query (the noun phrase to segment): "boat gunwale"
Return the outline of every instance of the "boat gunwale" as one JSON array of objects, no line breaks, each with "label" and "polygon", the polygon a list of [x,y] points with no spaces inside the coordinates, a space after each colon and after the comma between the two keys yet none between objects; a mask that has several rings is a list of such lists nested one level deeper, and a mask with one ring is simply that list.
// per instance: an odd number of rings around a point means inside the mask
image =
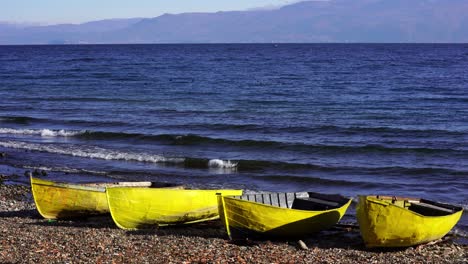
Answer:
[{"label": "boat gunwale", "polygon": [[72,184],[62,183],[64,184],[59,183],[55,184],[49,184],[35,183],[31,183],[37,186],[53,187],[65,189],[69,189],[78,190],[95,192],[104,193],[106,192],[106,187],[97,187],[85,186]]},{"label": "boat gunwale", "polygon": [[[255,205],[270,208],[281,209],[281,210],[305,213],[308,212],[319,212],[323,213],[335,211],[339,210],[350,205],[350,204],[353,200],[352,198],[344,197],[346,196],[336,195],[348,200],[347,201],[346,203],[341,204],[337,207],[331,209],[323,210],[313,210],[301,209],[287,208],[274,205],[271,205],[259,202],[241,199],[237,197],[233,196],[222,196],[224,200],[225,199],[229,199],[233,200],[238,201],[255,204]],[[298,193],[296,192],[271,192],[272,193],[287,193],[285,194]],[[252,193],[252,195],[255,194],[255,195],[260,194],[266,194],[270,192],[261,192],[262,193]]]},{"label": "boat gunwale", "polygon": [[[423,200],[432,202],[432,201],[424,199],[420,199],[416,198],[388,196],[366,195],[360,195],[360,197],[364,197],[366,201],[375,204],[382,206],[391,206],[400,210],[411,213],[417,216],[424,218],[435,219],[435,218],[439,219],[451,217],[452,216],[463,212],[464,211],[464,207],[455,206],[448,204],[447,205],[452,207],[453,208],[458,209],[455,211],[454,209],[452,213],[445,214],[447,215],[435,216],[423,215],[423,214],[416,212],[404,207],[402,207],[392,203],[391,201],[388,201],[388,199],[398,198],[411,199],[411,201],[415,201],[419,203]],[[406,200],[401,200],[404,201]],[[433,209],[436,210],[438,209]]]},{"label": "boat gunwale", "polygon": [[[131,190],[129,189],[137,189],[144,190],[159,191],[157,192],[164,191],[186,191],[184,192],[191,191],[200,191],[204,192],[221,191],[221,192],[226,191],[241,191],[241,189],[195,189],[185,188],[185,186],[181,185],[177,185],[173,187],[183,187],[182,189],[180,188],[166,188],[162,187],[150,188],[142,188],[138,186],[121,186],[115,185],[117,186],[110,186],[106,188],[109,189],[119,189],[119,188]],[[217,193],[213,194],[216,195]]]},{"label": "boat gunwale", "polygon": [[[168,188],[166,187],[158,187],[156,182],[147,181],[131,182],[91,182],[77,183],[57,182],[49,180],[45,180],[40,178],[31,177],[31,185],[51,187],[62,188],[67,189],[89,191],[94,192],[105,193],[107,188],[114,188],[118,187],[127,188],[151,188],[155,185],[154,189],[161,188]],[[167,186],[170,187],[180,187],[174,184],[174,186]]]}]

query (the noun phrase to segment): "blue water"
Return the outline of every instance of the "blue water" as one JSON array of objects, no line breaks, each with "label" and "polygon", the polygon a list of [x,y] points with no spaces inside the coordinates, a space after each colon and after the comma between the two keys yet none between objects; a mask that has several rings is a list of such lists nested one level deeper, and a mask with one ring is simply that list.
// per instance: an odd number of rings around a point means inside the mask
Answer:
[{"label": "blue water", "polygon": [[468,206],[468,45],[392,44],[273,44],[233,45],[128,45],[0,46],[0,151],[9,154],[0,163],[26,170],[40,169],[48,171],[48,177],[72,181],[121,179],[167,181],[206,186],[236,187],[253,190],[294,191],[306,190],[355,196],[359,194],[383,194],[412,196]]}]

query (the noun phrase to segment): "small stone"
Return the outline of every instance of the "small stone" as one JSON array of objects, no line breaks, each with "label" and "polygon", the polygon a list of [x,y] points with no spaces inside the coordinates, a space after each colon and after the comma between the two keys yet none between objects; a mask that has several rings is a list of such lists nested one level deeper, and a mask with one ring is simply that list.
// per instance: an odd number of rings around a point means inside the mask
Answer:
[{"label": "small stone", "polygon": [[307,250],[309,249],[305,243],[301,240],[300,241],[299,239],[298,244],[300,248],[300,249]]},{"label": "small stone", "polygon": [[4,152],[0,152],[0,157],[2,158],[6,157],[6,153]]}]

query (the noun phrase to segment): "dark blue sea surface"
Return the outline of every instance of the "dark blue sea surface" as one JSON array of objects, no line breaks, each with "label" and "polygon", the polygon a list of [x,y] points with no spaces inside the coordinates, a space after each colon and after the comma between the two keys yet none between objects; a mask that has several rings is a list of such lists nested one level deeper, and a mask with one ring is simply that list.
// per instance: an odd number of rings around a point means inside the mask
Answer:
[{"label": "dark blue sea surface", "polygon": [[359,194],[380,194],[412,196],[467,206],[468,202],[468,45],[436,44],[266,44],[250,45],[233,44],[229,45],[87,45],[45,46],[0,46],[0,151],[8,153],[0,163],[26,170],[46,170],[50,178],[72,181],[100,180],[112,181],[117,179],[167,181],[204,186],[238,187],[251,190],[300,191],[306,190],[355,196]]}]

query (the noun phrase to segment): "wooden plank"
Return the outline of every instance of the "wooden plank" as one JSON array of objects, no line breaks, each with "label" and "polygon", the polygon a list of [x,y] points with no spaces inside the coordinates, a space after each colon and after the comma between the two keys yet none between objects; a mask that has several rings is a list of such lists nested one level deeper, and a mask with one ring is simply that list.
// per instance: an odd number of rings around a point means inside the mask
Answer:
[{"label": "wooden plank", "polygon": [[449,213],[454,213],[454,211],[450,209],[441,207],[434,205],[421,202],[417,203],[412,203],[412,206],[419,207],[417,206],[422,207],[439,211],[441,211]]},{"label": "wooden plank", "polygon": [[310,197],[308,198],[298,198],[296,199],[304,200],[312,202],[319,204],[325,205],[333,207],[339,207],[340,204],[336,202],[333,202],[320,199],[316,198],[312,198]]}]

